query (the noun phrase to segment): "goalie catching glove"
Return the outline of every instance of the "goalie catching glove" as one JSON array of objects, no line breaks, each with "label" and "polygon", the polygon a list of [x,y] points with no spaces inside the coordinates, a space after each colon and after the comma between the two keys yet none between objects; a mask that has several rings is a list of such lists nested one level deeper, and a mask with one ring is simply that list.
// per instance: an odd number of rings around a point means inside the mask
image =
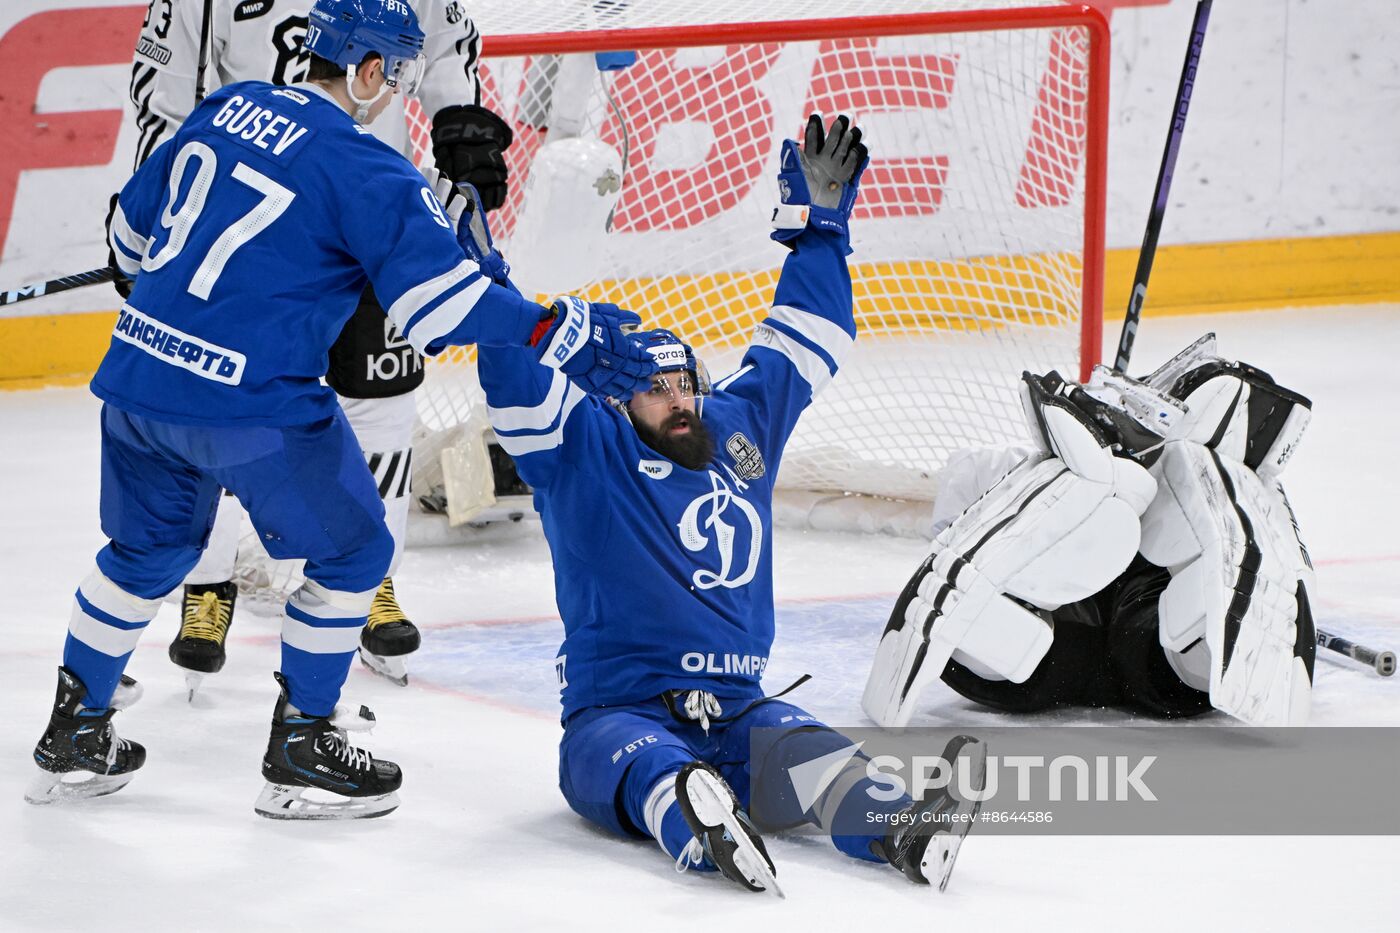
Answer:
[{"label": "goalie catching glove", "polygon": [[1031,675],[1051,645],[1052,627],[1036,610],[1051,610],[1097,593],[1127,568],[1137,551],[1140,537],[1139,517],[1153,497],[1157,486],[1143,466],[1110,452],[1108,440],[1088,415],[1054,392],[1059,380],[1024,374],[1021,396],[1038,449],[999,481],[936,538],[933,551],[903,590],[879,643],[862,704],[868,714],[883,726],[906,726],[922,691],[954,657],[976,672],[1021,683]]}]

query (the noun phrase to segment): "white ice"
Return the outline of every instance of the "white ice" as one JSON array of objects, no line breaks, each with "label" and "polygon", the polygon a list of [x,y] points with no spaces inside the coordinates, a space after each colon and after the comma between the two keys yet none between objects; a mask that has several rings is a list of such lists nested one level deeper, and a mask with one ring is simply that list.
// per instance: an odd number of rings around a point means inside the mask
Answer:
[{"label": "white ice", "polygon": [[[354,670],[346,697],[373,706],[381,724],[367,742],[406,770],[402,809],[382,820],[332,825],[271,823],[253,814],[278,658],[277,622],[243,611],[232,629],[226,670],[208,679],[193,707],[186,703],[181,673],[165,657],[177,613],[167,604],[134,655],[129,669],[147,688],[142,702],[116,719],[121,732],[148,745],[149,764],[123,792],[77,806],[36,808],[22,802],[33,747],[50,709],[71,595],[99,547],[97,402],[85,388],[0,393],[0,560],[4,622],[0,659],[6,711],[0,729],[0,930],[544,929],[669,930],[828,929],[975,931],[1017,925],[1042,929],[1393,929],[1400,902],[1400,842],[1390,837],[969,837],[947,895],[916,888],[887,868],[845,859],[819,839],[779,838],[770,844],[788,900],[750,896],[710,876],[677,875],[653,844],[612,839],[572,814],[556,788],[557,709],[550,662],[559,638],[547,551],[535,528],[524,526],[483,546],[411,550],[396,581],[401,600],[426,633],[407,689]],[[1319,572],[1318,624],[1385,647],[1400,648],[1400,571],[1396,362],[1400,352],[1400,306],[1362,307],[1147,319],[1138,342],[1136,371],[1145,371],[1209,328],[1219,332],[1223,351],[1253,363],[1315,399],[1314,420],[1285,479]],[[874,643],[894,595],[923,554],[915,540],[780,530],[775,544],[780,633],[766,684],[776,690],[804,671],[817,677],[791,698],[837,725],[864,723],[857,701]],[[1314,720],[1323,724],[1400,725],[1400,683],[1325,657],[1318,662]],[[920,721],[997,721],[934,685]],[[1122,722],[1123,714],[1060,713],[1045,721]],[[1321,789],[1307,806],[1350,806]]]}]

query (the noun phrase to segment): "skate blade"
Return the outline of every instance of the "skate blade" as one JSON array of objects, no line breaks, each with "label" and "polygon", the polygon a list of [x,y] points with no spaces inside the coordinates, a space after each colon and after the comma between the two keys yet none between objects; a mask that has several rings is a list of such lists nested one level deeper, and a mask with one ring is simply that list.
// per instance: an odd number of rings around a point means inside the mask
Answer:
[{"label": "skate blade", "polygon": [[743,826],[734,810],[736,802],[730,793],[713,782],[713,777],[698,770],[687,783],[686,790],[696,817],[707,827],[723,825],[736,844],[735,864],[751,883],[780,898],[785,896],[766,860],[749,837],[747,828]]},{"label": "skate blade", "polygon": [[357,650],[361,663],[372,672],[379,675],[400,686],[406,686],[408,682],[408,675],[405,656],[397,656],[391,657],[372,654],[361,647]]},{"label": "skate blade", "polygon": [[91,772],[79,771],[58,774],[36,768],[37,773],[24,793],[25,800],[34,805],[61,804],[108,795],[121,789],[135,777],[135,771],[116,775],[99,775]]},{"label": "skate blade", "polygon": [[[948,886],[962,842],[974,825],[981,809],[982,801],[960,801],[955,813],[959,815],[967,814],[966,820],[955,820],[948,831],[937,834],[925,851],[921,866],[925,878],[930,878],[930,871],[937,872],[939,893],[945,892]],[[955,758],[949,786],[953,788],[961,787],[964,782],[958,773],[963,761],[967,761],[970,773],[966,781],[967,786],[979,790],[985,788],[986,761],[987,751],[985,742],[978,742],[970,758]],[[954,742],[964,738],[960,736]]]},{"label": "skate blade", "polygon": [[187,702],[193,704],[196,695],[206,675],[200,672],[186,671],[184,678],[187,691]]},{"label": "skate blade", "polygon": [[[255,802],[254,809],[260,816],[277,820],[341,820],[374,818],[389,814],[399,807],[399,800],[396,792],[376,796],[358,797],[346,797],[305,787],[275,784],[268,782]],[[325,798],[305,796],[308,791],[326,795]]]}]

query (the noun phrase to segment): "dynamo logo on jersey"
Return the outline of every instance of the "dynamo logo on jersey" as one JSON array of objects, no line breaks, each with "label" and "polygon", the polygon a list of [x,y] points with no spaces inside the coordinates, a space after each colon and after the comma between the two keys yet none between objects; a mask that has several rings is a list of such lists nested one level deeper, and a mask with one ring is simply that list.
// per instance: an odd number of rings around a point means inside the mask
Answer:
[{"label": "dynamo logo on jersey", "polygon": [[[699,590],[718,587],[733,588],[744,586],[753,579],[758,569],[763,540],[763,527],[757,508],[733,490],[721,475],[710,469],[711,491],[696,498],[687,506],[677,527],[683,546],[691,552],[705,552],[711,543],[710,532],[719,551],[719,570],[699,569],[692,576],[692,582]],[[736,525],[726,521],[726,515],[746,523],[749,530],[748,548],[741,567],[736,561]]]}]

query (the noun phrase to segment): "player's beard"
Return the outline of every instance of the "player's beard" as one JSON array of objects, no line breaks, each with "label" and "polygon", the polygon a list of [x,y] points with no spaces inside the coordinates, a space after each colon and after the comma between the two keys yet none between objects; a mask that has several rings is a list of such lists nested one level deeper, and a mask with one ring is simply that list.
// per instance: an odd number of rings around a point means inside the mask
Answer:
[{"label": "player's beard", "polygon": [[[654,450],[687,469],[698,470],[706,466],[713,457],[715,448],[713,437],[697,413],[683,411],[674,413],[655,430],[638,421],[636,427],[643,441]],[[672,434],[670,429],[682,423],[688,424],[689,430],[682,434]]]}]

